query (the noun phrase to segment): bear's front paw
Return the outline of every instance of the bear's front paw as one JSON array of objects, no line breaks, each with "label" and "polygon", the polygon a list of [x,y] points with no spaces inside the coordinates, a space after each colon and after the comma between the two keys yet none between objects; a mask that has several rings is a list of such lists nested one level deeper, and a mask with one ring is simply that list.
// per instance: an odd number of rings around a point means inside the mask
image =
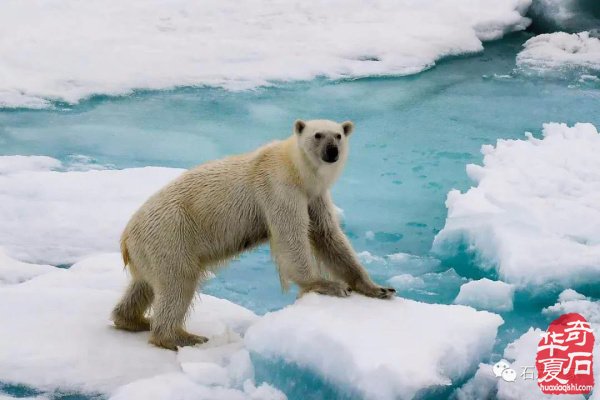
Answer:
[{"label": "bear's front paw", "polygon": [[392,288],[387,288],[383,287],[373,284],[359,284],[353,289],[358,293],[362,294],[368,297],[383,299],[388,299],[396,296],[396,290]]},{"label": "bear's front paw", "polygon": [[338,297],[347,297],[351,294],[352,290],[347,284],[338,282],[330,281],[322,281],[303,288],[301,294],[301,295],[308,292],[315,292],[320,294]]}]

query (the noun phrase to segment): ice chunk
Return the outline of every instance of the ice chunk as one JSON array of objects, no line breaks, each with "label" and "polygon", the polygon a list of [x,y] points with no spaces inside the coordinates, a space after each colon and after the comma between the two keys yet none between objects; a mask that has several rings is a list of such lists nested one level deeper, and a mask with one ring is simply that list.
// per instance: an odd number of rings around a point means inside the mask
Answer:
[{"label": "ice chunk", "polygon": [[[285,397],[273,388],[253,386],[254,374],[248,351],[244,347],[241,336],[258,317],[250,311],[225,300],[203,294],[195,300],[187,324],[190,331],[210,337],[209,343],[199,347],[182,349],[177,353],[156,348],[148,344],[148,333],[130,333],[114,329],[109,321],[110,312],[127,282],[119,253],[92,257],[77,263],[67,270],[58,268],[19,284],[0,286],[0,321],[4,321],[0,334],[0,381],[31,386],[43,390],[77,391],[87,393],[113,394],[118,398],[168,398],[253,399],[263,393],[274,399]],[[190,394],[178,393],[189,388]]]},{"label": "ice chunk", "polygon": [[[537,348],[542,330],[531,328],[514,342],[508,345],[504,352],[504,357],[511,361],[513,366],[525,367],[526,366],[535,368],[535,363]],[[498,386],[498,396],[499,400],[519,400],[525,398],[540,399],[549,400],[557,398],[584,400],[586,398],[582,395],[569,395],[564,397],[553,395],[543,395],[537,386],[537,380],[522,379],[515,382],[505,382],[500,380]],[[594,361],[600,356],[600,345],[597,341],[594,347]],[[598,332],[600,325],[591,321],[594,332]],[[594,369],[595,381],[600,378],[600,373],[598,369]],[[592,394],[592,398],[598,394],[596,389]],[[537,393],[533,398],[530,393]]]},{"label": "ice chunk", "polygon": [[[538,343],[540,339],[542,330],[531,328],[516,340],[508,345],[504,351],[504,358],[508,360],[512,369],[517,373],[517,378],[513,381],[507,381],[501,378],[496,378],[492,371],[493,366],[489,364],[481,364],[475,376],[461,388],[457,390],[457,398],[461,400],[467,400],[486,397],[474,397],[470,395],[484,388],[487,393],[496,393],[497,400],[519,400],[524,399],[539,400],[566,399],[575,400],[585,400],[583,395],[545,395],[540,391],[535,378],[535,362]],[[525,376],[530,377],[525,380]]]},{"label": "ice chunk", "polygon": [[[57,168],[70,169],[57,160],[49,157],[37,157],[5,156],[0,159],[0,240],[7,254],[17,259],[30,262],[57,264],[69,264],[88,254],[118,251],[119,237],[132,213],[154,192],[184,171],[180,169],[151,167],[117,170],[63,171],[56,171]],[[26,212],[22,210],[36,210]]]},{"label": "ice chunk", "polygon": [[591,323],[600,324],[600,301],[595,301],[571,289],[567,289],[560,294],[557,303],[542,310],[543,314],[556,318],[562,314],[571,313],[579,313]]},{"label": "ice chunk", "polygon": [[357,295],[342,299],[309,294],[285,309],[267,314],[248,330],[244,339],[248,348],[266,358],[283,359],[309,369],[321,375],[325,380],[352,390],[360,396],[370,399],[410,398],[421,390],[443,385],[450,385],[453,380],[460,379],[476,367],[481,358],[489,353],[494,342],[498,327],[504,322],[498,315],[462,306],[427,304],[399,298],[388,301],[372,299]]},{"label": "ice chunk", "polygon": [[484,279],[467,282],[460,287],[460,291],[453,303],[472,306],[476,308],[498,312],[503,312],[512,311],[513,307],[513,297],[515,289],[513,285],[498,281],[493,281],[486,278],[482,278]]},{"label": "ice chunk", "polygon": [[589,32],[583,32],[570,34],[563,32],[553,32],[555,33],[544,34],[536,36],[530,39],[524,44],[524,48],[517,56],[517,66],[522,69],[541,72],[557,70],[562,71],[575,68],[583,70],[600,72],[600,39],[596,37],[592,37]]},{"label": "ice chunk", "polygon": [[151,89],[206,85],[242,89],[277,81],[308,80],[320,76],[335,78],[416,73],[433,65],[439,58],[450,55],[480,51],[484,40],[496,39],[508,32],[524,29],[531,21],[523,16],[531,0],[455,0],[451,2],[400,0],[374,0],[367,5],[361,0],[315,2],[251,0],[243,3],[231,0],[203,2],[188,0],[169,2],[158,0],[144,0],[89,2],[70,0],[31,3],[17,0],[0,1],[0,37],[11,39],[0,43],[0,107],[40,107],[48,106],[47,98],[73,103],[94,94],[121,95],[136,88]]},{"label": "ice chunk", "polygon": [[[600,341],[598,335],[600,331],[600,301],[591,299],[571,289],[565,289],[559,296],[557,303],[542,310],[542,313],[554,319],[563,314],[570,313],[578,313],[591,323],[596,339],[594,350],[594,360],[600,360]],[[600,399],[600,391],[597,383],[590,399],[595,400]],[[594,367],[595,375],[594,377],[596,383],[600,380],[600,368]]]},{"label": "ice chunk", "polygon": [[459,400],[472,400],[493,399],[497,389],[497,384],[498,378],[494,375],[491,365],[482,363],[479,367],[474,376],[469,379],[466,383],[455,391],[456,399]]},{"label": "ice chunk", "polygon": [[409,274],[402,274],[394,276],[388,280],[388,283],[397,289],[401,290],[409,288],[420,288],[426,285],[422,278],[413,276]]},{"label": "ice chunk", "polygon": [[395,267],[411,273],[423,273],[438,270],[441,263],[438,259],[428,256],[421,256],[405,253],[395,253],[384,256],[384,257],[373,254],[368,251],[362,251],[357,254],[361,262],[367,264],[392,265]]},{"label": "ice chunk", "polygon": [[564,124],[550,123],[543,126],[543,139],[537,139],[530,135],[524,140],[498,140],[496,146],[485,146],[481,149],[484,154],[483,166],[468,165],[467,172],[478,184],[466,192],[450,191],[447,199],[448,215],[444,227],[434,239],[433,251],[445,257],[456,254],[464,243],[480,257],[482,267],[497,267],[499,277],[504,281],[520,285],[552,282],[566,286],[600,280],[600,206],[600,136],[593,125],[582,123],[569,127]]}]

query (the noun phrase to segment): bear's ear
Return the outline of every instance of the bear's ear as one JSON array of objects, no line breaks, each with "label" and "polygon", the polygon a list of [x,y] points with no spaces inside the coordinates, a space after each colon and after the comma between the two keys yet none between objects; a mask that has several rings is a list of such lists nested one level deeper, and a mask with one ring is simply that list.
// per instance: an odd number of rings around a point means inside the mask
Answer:
[{"label": "bear's ear", "polygon": [[300,120],[296,120],[294,124],[294,133],[298,135],[301,135],[306,126],[306,124],[304,121]]},{"label": "bear's ear", "polygon": [[346,121],[341,124],[341,125],[343,129],[345,136],[348,136],[353,132],[354,128],[354,124],[350,121]]}]

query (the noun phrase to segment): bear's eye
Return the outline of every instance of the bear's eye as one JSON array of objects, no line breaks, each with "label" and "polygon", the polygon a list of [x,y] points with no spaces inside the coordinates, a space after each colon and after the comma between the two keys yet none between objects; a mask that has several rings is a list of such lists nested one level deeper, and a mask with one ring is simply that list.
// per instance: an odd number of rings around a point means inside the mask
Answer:
[{"label": "bear's eye", "polygon": [[317,133],[316,132],[315,137],[317,140],[322,138],[322,134],[321,133]]},{"label": "bear's eye", "polygon": [[337,140],[341,140],[342,137],[341,134],[337,134],[336,137]]}]

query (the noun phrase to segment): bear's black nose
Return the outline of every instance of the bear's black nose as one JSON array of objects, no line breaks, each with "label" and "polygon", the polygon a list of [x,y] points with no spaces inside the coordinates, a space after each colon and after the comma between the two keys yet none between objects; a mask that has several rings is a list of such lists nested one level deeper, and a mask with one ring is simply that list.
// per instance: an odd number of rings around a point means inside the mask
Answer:
[{"label": "bear's black nose", "polygon": [[334,163],[338,160],[339,154],[338,147],[334,145],[328,145],[325,150],[323,157],[323,161],[330,163]]}]

